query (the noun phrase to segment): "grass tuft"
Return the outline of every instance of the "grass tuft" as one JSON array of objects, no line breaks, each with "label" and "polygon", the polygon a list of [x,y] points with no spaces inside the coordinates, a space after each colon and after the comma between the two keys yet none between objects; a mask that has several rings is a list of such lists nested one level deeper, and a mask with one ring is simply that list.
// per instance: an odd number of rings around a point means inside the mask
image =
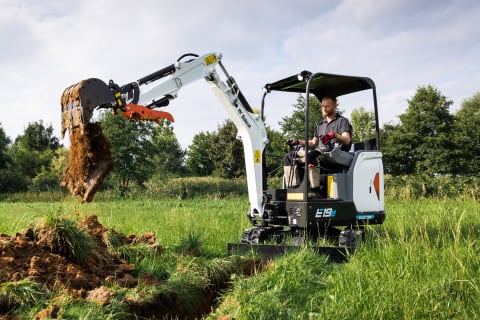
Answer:
[{"label": "grass tuft", "polygon": [[80,261],[87,257],[95,247],[95,242],[93,238],[78,226],[77,221],[64,217],[58,215],[54,213],[46,213],[41,221],[35,225],[34,231],[38,240],[38,244],[47,247],[53,252],[60,254],[65,257]]},{"label": "grass tuft", "polygon": [[0,314],[5,313],[20,308],[27,308],[35,305],[42,304],[42,305],[46,302],[49,295],[42,285],[30,280],[22,280],[15,282],[7,282],[0,284]]},{"label": "grass tuft", "polygon": [[186,235],[186,237],[181,238],[178,246],[177,246],[175,251],[179,253],[186,254],[194,256],[200,256],[201,252],[201,248],[203,244],[203,239],[201,234],[197,231],[196,231],[192,228]]}]

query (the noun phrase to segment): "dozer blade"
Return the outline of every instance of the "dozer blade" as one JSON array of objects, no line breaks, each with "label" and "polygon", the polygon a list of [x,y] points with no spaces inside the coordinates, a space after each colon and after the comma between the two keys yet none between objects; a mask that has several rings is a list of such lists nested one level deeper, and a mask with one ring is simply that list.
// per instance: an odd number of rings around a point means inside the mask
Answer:
[{"label": "dozer blade", "polygon": [[[246,254],[250,252],[254,253],[265,259],[271,259],[299,249],[302,247],[295,245],[258,244],[236,243],[227,243],[227,250],[229,255],[238,254]],[[316,253],[327,256],[329,261],[339,263],[348,261],[348,256],[353,253],[354,249],[352,248],[338,246],[326,247],[316,246],[312,248]]]},{"label": "dozer blade", "polygon": [[62,122],[61,131],[62,140],[66,130],[70,128],[70,134],[76,127],[80,128],[83,134],[85,126],[91,119],[94,109],[98,106],[100,106],[114,103],[115,98],[111,90],[105,82],[96,78],[89,78],[91,79],[83,80],[78,83],[66,88],[63,93],[61,99]]}]

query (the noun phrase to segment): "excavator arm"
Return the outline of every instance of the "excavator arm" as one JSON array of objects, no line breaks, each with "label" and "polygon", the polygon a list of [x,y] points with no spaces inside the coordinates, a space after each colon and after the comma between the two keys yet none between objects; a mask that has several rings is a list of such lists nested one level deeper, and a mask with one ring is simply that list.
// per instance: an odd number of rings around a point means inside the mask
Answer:
[{"label": "excavator arm", "polygon": [[112,81],[107,84],[101,80],[95,78],[82,81],[77,84],[67,88],[64,92],[61,99],[62,111],[62,138],[65,131],[69,128],[71,134],[77,130],[83,131],[91,119],[93,111],[97,108],[110,108],[114,114],[123,116],[131,120],[145,120],[158,122],[162,119],[173,121],[173,116],[167,112],[154,110],[168,105],[170,101],[178,97],[179,91],[185,86],[199,79],[205,79],[209,84],[227,112],[230,118],[237,128],[239,136],[243,142],[250,204],[249,214],[251,218],[261,218],[264,213],[264,207],[266,200],[263,190],[263,151],[268,142],[265,125],[260,115],[254,112],[243,95],[236,82],[228,73],[221,62],[222,56],[217,53],[209,53],[202,56],[188,54],[181,57],[175,63],[131,83],[119,87]]}]

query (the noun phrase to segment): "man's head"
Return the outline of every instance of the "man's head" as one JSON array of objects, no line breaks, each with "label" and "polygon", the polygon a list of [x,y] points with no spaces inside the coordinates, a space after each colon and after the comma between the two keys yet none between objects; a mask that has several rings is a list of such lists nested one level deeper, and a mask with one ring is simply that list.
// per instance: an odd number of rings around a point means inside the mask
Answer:
[{"label": "man's head", "polygon": [[332,116],[336,114],[337,105],[337,101],[336,97],[330,96],[325,96],[322,98],[321,105],[322,114],[324,117],[328,116]]}]

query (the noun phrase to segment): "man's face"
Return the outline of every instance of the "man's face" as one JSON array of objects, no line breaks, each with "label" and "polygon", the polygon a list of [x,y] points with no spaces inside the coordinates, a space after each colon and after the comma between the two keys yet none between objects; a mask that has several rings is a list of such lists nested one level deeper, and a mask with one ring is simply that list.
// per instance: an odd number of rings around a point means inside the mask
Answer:
[{"label": "man's face", "polygon": [[324,117],[334,115],[336,111],[336,106],[333,100],[329,98],[323,98],[321,104],[322,114]]}]

